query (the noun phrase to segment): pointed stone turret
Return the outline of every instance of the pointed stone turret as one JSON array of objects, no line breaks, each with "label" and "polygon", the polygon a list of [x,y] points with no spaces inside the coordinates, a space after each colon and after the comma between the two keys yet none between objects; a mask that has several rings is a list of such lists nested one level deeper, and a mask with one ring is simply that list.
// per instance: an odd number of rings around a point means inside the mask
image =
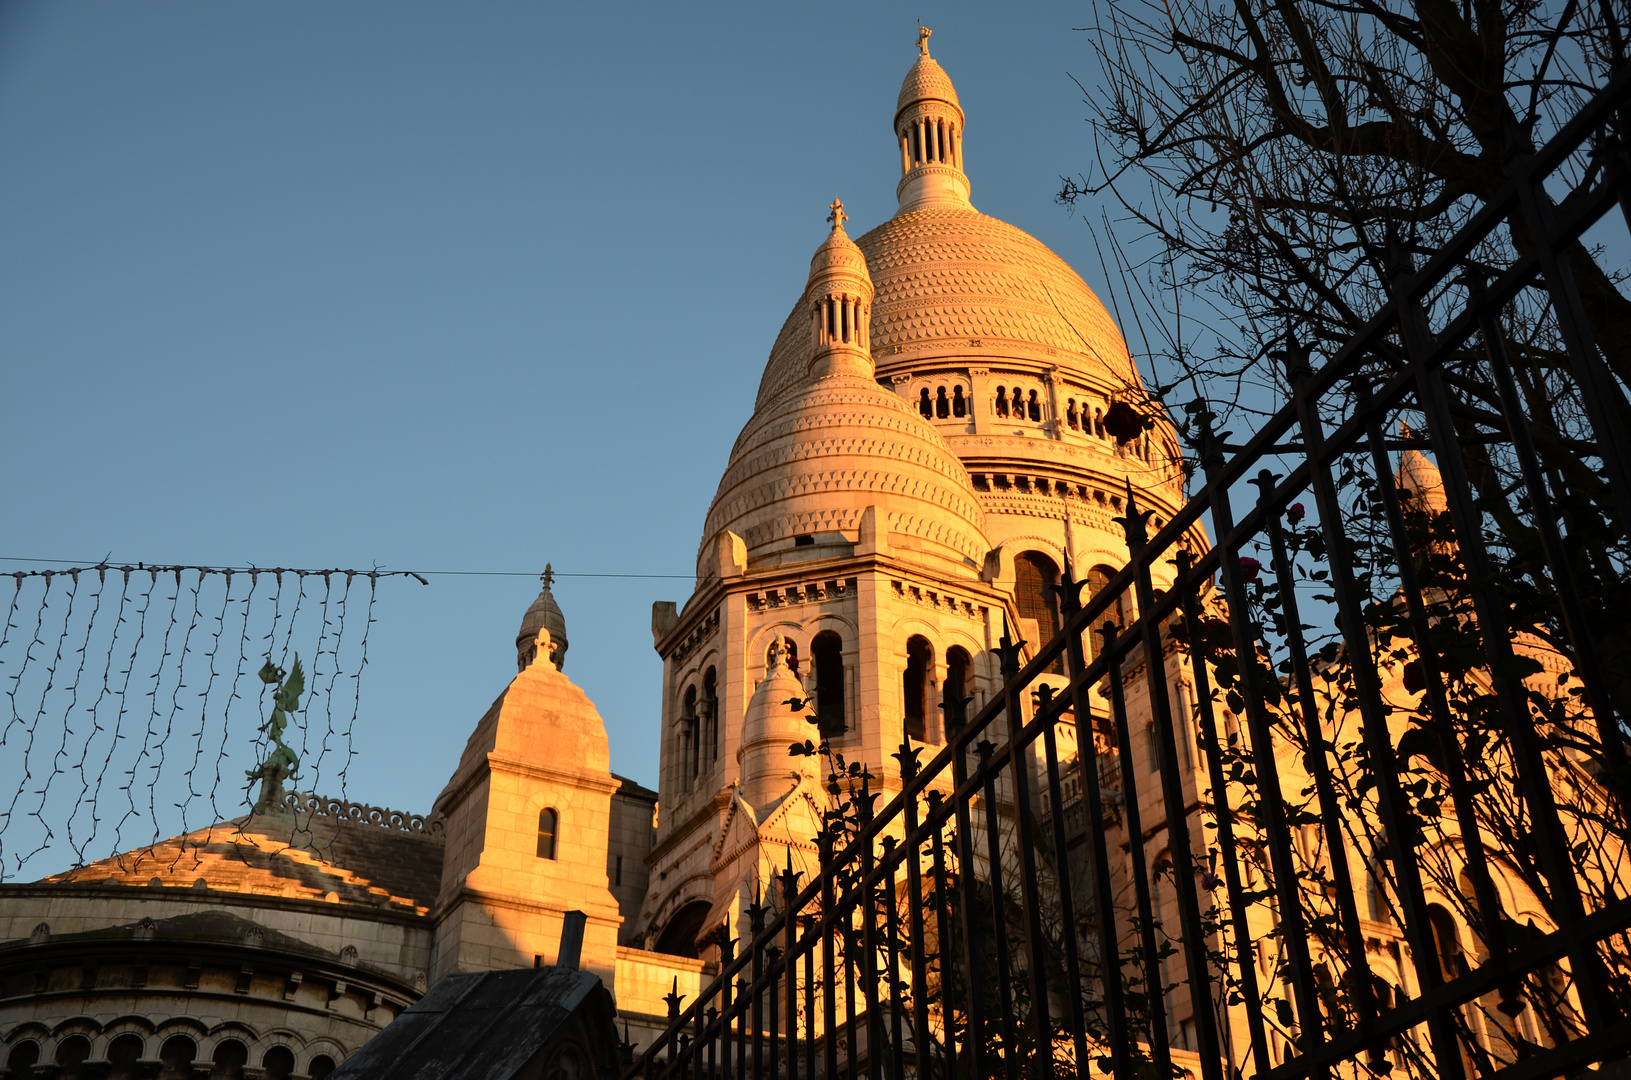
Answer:
[{"label": "pointed stone turret", "polygon": [[772,650],[765,677],[759,684],[745,712],[738,757],[741,794],[760,819],[776,801],[789,793],[798,778],[811,771],[812,758],[790,756],[789,747],[814,737],[815,730],[805,719],[806,713],[794,710],[787,701],[806,698],[807,692],[797,677],[787,666],[784,644],[779,639]]},{"label": "pointed stone turret", "polygon": [[905,77],[897,102],[894,127],[901,151],[902,177],[896,189],[902,213],[933,206],[969,207],[970,184],[964,171],[962,150],[964,119],[955,88],[943,68],[929,55],[928,40],[933,31],[920,26],[918,41],[919,57]]}]

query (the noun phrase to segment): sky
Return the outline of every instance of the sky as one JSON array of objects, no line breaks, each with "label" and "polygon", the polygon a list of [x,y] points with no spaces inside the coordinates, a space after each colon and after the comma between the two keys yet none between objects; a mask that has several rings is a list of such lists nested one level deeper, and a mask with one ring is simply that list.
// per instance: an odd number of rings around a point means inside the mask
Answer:
[{"label": "sky", "polygon": [[1084,220],[1053,203],[1060,175],[1088,170],[1094,154],[1075,76],[1092,75],[1080,4],[636,5],[349,3],[107,5],[5,1],[0,6],[0,444],[7,479],[0,512],[0,572],[63,565],[49,560],[463,571],[382,582],[360,695],[347,797],[409,811],[428,811],[476,721],[513,675],[515,631],[549,561],[570,632],[566,670],[606,719],[614,771],[655,787],[661,668],[650,639],[651,602],[688,597],[701,524],[776,333],[799,294],[832,197],[843,197],[855,236],[892,214],[898,163],[890,121],[921,18],[967,112],[966,161],[976,207],[1037,235],[1104,296],[1104,276]]}]

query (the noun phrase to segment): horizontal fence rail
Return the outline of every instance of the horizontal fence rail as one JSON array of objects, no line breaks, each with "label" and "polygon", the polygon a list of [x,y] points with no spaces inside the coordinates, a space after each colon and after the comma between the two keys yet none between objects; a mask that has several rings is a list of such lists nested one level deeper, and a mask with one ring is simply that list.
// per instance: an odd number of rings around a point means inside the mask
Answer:
[{"label": "horizontal fence rail", "polygon": [[[1631,224],[1631,164],[1606,133],[1631,96],[1631,69],[1623,69],[1545,146],[1517,159],[1511,184],[1419,268],[1395,245],[1392,301],[1321,366],[1290,331],[1282,354],[1290,398],[1232,458],[1204,425],[1197,462],[1206,483],[1153,537],[1131,487],[1124,498],[1128,564],[1105,583],[1059,582],[1060,632],[1022,661],[1022,642],[1001,641],[1002,687],[969,716],[948,690],[944,746],[902,746],[888,777],[829,763],[834,794],[811,881],[789,869],[749,910],[750,938],[723,943],[718,976],[692,1001],[670,997],[671,1025],[630,1067],[630,1077],[837,1077],[1252,1076],[1278,1080],[1337,1075],[1544,1078],[1631,1053],[1631,836],[1627,823],[1627,614],[1604,599],[1625,591],[1631,479],[1622,382],[1604,361],[1562,251],[1619,206]],[[1528,369],[1537,338],[1509,342],[1503,316],[1527,303],[1555,347],[1549,394],[1569,405],[1563,433],[1537,420]],[[1545,181],[1590,146],[1601,166],[1599,183],[1559,212],[1545,195]],[[1483,265],[1488,239],[1519,222],[1530,243],[1504,266]],[[1476,413],[1457,387],[1471,379],[1495,390],[1499,414]],[[1582,471],[1557,465],[1560,439]]]}]

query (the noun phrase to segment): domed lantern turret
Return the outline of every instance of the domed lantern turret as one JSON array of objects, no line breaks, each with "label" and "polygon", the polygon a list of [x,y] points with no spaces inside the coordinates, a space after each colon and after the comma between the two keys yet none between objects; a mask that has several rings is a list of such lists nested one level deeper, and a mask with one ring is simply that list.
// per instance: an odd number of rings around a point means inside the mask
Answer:
[{"label": "domed lantern turret", "polygon": [[525,614],[516,638],[518,670],[525,670],[537,655],[537,638],[540,630],[548,629],[551,651],[548,658],[557,670],[562,669],[568,644],[564,614],[553,596],[551,588],[554,576],[551,565],[547,564],[541,578],[542,586],[540,592]]},{"label": "domed lantern turret", "polygon": [[874,373],[870,353],[870,315],[874,290],[863,253],[847,235],[842,225],[847,218],[841,201],[835,198],[827,220],[833,224],[829,235],[813,255],[804,301],[810,317],[813,346],[809,374],[816,378],[838,375],[856,375],[870,379]]},{"label": "domed lantern turret", "polygon": [[918,41],[919,56],[902,83],[893,125],[901,150],[902,177],[896,190],[902,212],[934,206],[969,206],[970,185],[963,169],[962,141],[965,119],[953,84],[943,69],[929,54],[928,39],[933,31],[920,25]]}]

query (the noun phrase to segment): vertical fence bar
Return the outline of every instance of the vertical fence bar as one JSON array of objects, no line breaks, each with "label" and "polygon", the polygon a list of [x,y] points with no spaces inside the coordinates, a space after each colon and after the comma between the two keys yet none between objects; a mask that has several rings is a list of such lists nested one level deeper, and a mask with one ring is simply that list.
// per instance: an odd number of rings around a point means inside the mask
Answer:
[{"label": "vertical fence bar", "polygon": [[[732,980],[727,978],[722,981],[720,992],[721,1006],[721,1031],[720,1036],[722,1043],[721,1062],[723,1067],[721,1075],[723,1080],[733,1080],[732,1056],[735,1043],[733,1032],[737,1023],[733,1009]],[[728,970],[735,959],[736,940],[728,937],[721,944],[721,970]]]},{"label": "vertical fence bar", "polygon": [[1249,1044],[1258,1072],[1267,1071],[1269,1060],[1261,1010],[1255,1005],[1260,999],[1252,937],[1248,922],[1237,852],[1233,815],[1218,737],[1205,644],[1205,629],[1194,586],[1186,583],[1194,559],[1189,551],[1180,551],[1176,556],[1183,615],[1185,621],[1203,749],[1212,790],[1223,876],[1234,935],[1242,996],[1247,1003],[1246,1014]]},{"label": "vertical fence bar", "polygon": [[[1052,836],[1055,853],[1055,871],[1061,911],[1059,921],[1064,948],[1065,970],[1065,991],[1077,1077],[1088,1077],[1088,1055],[1085,1018],[1081,999],[1082,979],[1078,953],[1076,916],[1074,908],[1068,844],[1064,816],[1064,802],[1057,751],[1056,722],[1044,727],[1043,738],[1047,791],[1051,806]],[[1053,687],[1044,684],[1039,688],[1044,709],[1052,701]],[[1080,752],[1080,728],[1078,728],[1078,747]]]},{"label": "vertical fence bar", "polygon": [[834,957],[835,939],[837,935],[835,892],[833,878],[833,856],[831,822],[824,822],[818,841],[821,870],[821,914],[824,931],[822,938],[822,989],[824,1037],[825,1080],[836,1080],[838,1073],[836,999],[837,987]]},{"label": "vertical fence bar", "polygon": [[798,1080],[799,1057],[798,1052],[798,1000],[796,974],[797,922],[795,908],[797,903],[799,874],[792,869],[792,852],[790,847],[787,854],[787,867],[781,876],[783,896],[783,955],[785,959],[784,970],[786,975],[787,1075],[789,1080]]},{"label": "vertical fence bar", "polygon": [[1329,769],[1328,746],[1319,717],[1311,669],[1302,633],[1295,578],[1279,514],[1269,501],[1275,486],[1274,474],[1264,469],[1253,482],[1260,489],[1259,507],[1269,541],[1271,559],[1280,596],[1285,638],[1303,724],[1307,766],[1313,775],[1322,830],[1335,884],[1339,920],[1348,951],[1349,979],[1360,1023],[1369,1024],[1375,1017],[1375,990],[1359,918],[1346,844],[1338,814],[1339,805]]},{"label": "vertical fence bar", "polygon": [[[1370,407],[1370,390],[1363,376],[1356,381],[1356,395],[1365,419],[1366,438],[1376,476],[1416,648],[1416,660],[1424,674],[1424,693],[1435,738],[1441,748],[1442,770],[1448,782],[1469,876],[1473,882],[1478,919],[1473,929],[1483,938],[1491,962],[1500,967],[1505,961],[1505,930],[1500,921],[1501,906],[1492,881],[1480,823],[1462,763],[1462,746],[1456,735],[1438,657],[1431,645],[1432,624],[1414,563],[1416,552],[1411,551],[1391,459],[1386,449],[1378,415]],[[1510,1000],[1517,986],[1509,980],[1502,983],[1502,1000]]]},{"label": "vertical fence bar", "polygon": [[1151,511],[1139,511],[1130,479],[1126,489],[1126,515],[1122,520],[1135,572],[1135,587],[1153,725],[1152,737],[1157,740],[1157,757],[1181,928],[1192,1018],[1197,1034],[1202,1075],[1208,1080],[1223,1080],[1221,1048],[1211,1003],[1211,975],[1207,960],[1187,808],[1175,736],[1160,624],[1148,615],[1156,604],[1146,553],[1147,543],[1146,520]]},{"label": "vertical fence bar", "polygon": [[[1312,1049],[1322,1030],[1321,1012],[1308,947],[1308,940],[1290,842],[1290,831],[1275,753],[1272,727],[1257,680],[1264,676],[1259,667],[1251,610],[1236,554],[1225,550],[1220,557],[1220,572],[1237,662],[1237,682],[1245,708],[1258,789],[1257,804],[1264,817],[1263,827],[1282,933],[1290,964],[1299,1031],[1312,1036],[1303,1048]],[[1210,486],[1213,523],[1217,536],[1228,536],[1234,529],[1232,505],[1227,488],[1218,480],[1224,466],[1218,445],[1204,416],[1201,427],[1202,464]]]},{"label": "vertical fence bar", "polygon": [[[1556,249],[1559,234],[1551,201],[1541,182],[1533,177],[1518,184],[1519,202],[1568,355],[1581,388],[1581,401],[1595,434],[1603,465],[1622,523],[1631,522],[1631,445],[1622,420],[1614,410],[1614,404],[1625,400],[1614,377],[1601,358],[1570,265],[1558,257]],[[1516,157],[1519,171],[1524,171],[1533,154],[1524,148]]]},{"label": "vertical fence bar", "polygon": [[1051,1076],[1052,1036],[1046,969],[1047,947],[1041,924],[1041,903],[1033,821],[1033,806],[1027,754],[1018,742],[1025,723],[1022,692],[1016,678],[1020,671],[1019,654],[1024,642],[1010,640],[1006,633],[999,646],[1003,671],[1008,687],[1006,707],[1011,770],[1013,775],[1015,834],[1019,857],[1024,941],[1032,1001],[1030,1021],[1037,1050],[1032,1059],[1032,1072],[1036,1080],[1046,1080]]},{"label": "vertical fence bar", "polygon": [[884,849],[883,865],[890,871],[884,877],[885,899],[884,921],[890,994],[889,1001],[890,1058],[893,1076],[900,1077],[904,1075],[904,1051],[901,998],[898,903],[895,868],[896,837],[886,835],[881,842]]},{"label": "vertical fence bar", "polygon": [[[1368,634],[1343,527],[1343,512],[1328,465],[1319,459],[1325,441],[1316,403],[1303,392],[1309,373],[1306,352],[1288,340],[1286,359],[1291,395],[1310,465],[1311,484],[1317,504],[1340,628],[1350,661],[1368,761],[1379,794],[1378,805],[1391,852],[1412,960],[1419,986],[1429,991],[1441,984],[1437,954],[1425,912],[1426,902],[1414,851],[1414,826],[1399,780],[1398,770]],[[1458,1040],[1446,1008],[1432,1009],[1427,1022],[1436,1064],[1445,1080],[1460,1080],[1464,1075]]]},{"label": "vertical fence bar", "polygon": [[[981,955],[978,930],[978,910],[972,818],[969,799],[959,798],[955,806],[956,824],[954,836],[958,844],[958,873],[961,897],[962,945],[966,1000],[965,1004],[966,1016],[964,1049],[972,1075],[983,1078],[986,1074],[983,1062],[985,1033]],[[961,791],[968,777],[965,750],[956,746],[953,758],[953,772],[956,789]]]},{"label": "vertical fence bar", "polygon": [[1504,338],[1481,280],[1475,277],[1469,288],[1469,305],[1477,311],[1478,325],[1530,506],[1533,523],[1539,536],[1551,576],[1564,628],[1574,649],[1575,672],[1584,685],[1588,704],[1596,721],[1605,756],[1622,801],[1630,784],[1623,738],[1595,642],[1581,604],[1581,595],[1558,525],[1557,516],[1535,448],[1529,424],[1507,353]]},{"label": "vertical fence bar", "polygon": [[[1482,514],[1476,506],[1459,448],[1441,368],[1425,363],[1432,341],[1424,312],[1411,296],[1397,296],[1401,337],[1412,362],[1428,432],[1438,460],[1451,519],[1468,575],[1469,591],[1486,653],[1491,663],[1490,676],[1501,715],[1518,754],[1516,760],[1519,784],[1539,833],[1538,860],[1548,879],[1561,922],[1569,924],[1585,915],[1584,903],[1569,857],[1568,835],[1561,822],[1547,767],[1522,690],[1506,675],[1515,663],[1506,615],[1509,606],[1494,597],[1486,584],[1494,579],[1494,568],[1482,537]],[[1589,1030],[1595,1030],[1624,1011],[1615,1005],[1595,949],[1575,938],[1569,952]],[[1580,302],[1567,269],[1551,257],[1563,276],[1548,283],[1561,325],[1579,313]],[[1586,351],[1570,359],[1589,368],[1602,368],[1588,334],[1580,347]],[[1525,205],[1533,220],[1551,219],[1530,190]],[[1600,441],[1616,435],[1615,447],[1623,449],[1625,433],[1617,428],[1613,433],[1598,431]],[[1631,501],[1621,501],[1622,521],[1631,521]],[[1619,450],[1602,444],[1605,462]],[[1407,258],[1396,263],[1401,274],[1410,268]],[[1564,334],[1572,355],[1577,345]],[[1615,492],[1631,495],[1631,486]],[[1549,239],[1542,249],[1550,253]]]},{"label": "vertical fence bar", "polygon": [[[1109,1055],[1115,1080],[1131,1080],[1135,1076],[1125,1012],[1125,997],[1120,976],[1119,942],[1114,909],[1114,888],[1105,837],[1108,833],[1099,774],[1097,744],[1089,691],[1082,677],[1087,666],[1082,634],[1072,630],[1067,639],[1067,671],[1071,679],[1072,705],[1077,725],[1078,769],[1085,805],[1085,827],[1092,861],[1091,885]],[[1080,593],[1090,582],[1075,583],[1068,575],[1060,595],[1062,613],[1067,626],[1081,608]],[[1087,1068],[1085,1060],[1078,1065],[1079,1075]]]},{"label": "vertical fence bar", "polygon": [[[877,1077],[880,1067],[881,1047],[883,1043],[879,988],[879,944],[877,936],[876,890],[869,882],[875,863],[872,844],[868,839],[861,848],[860,877],[863,951],[862,986],[866,1011],[867,1059],[870,1077]],[[870,772],[862,771],[862,792],[857,801],[858,822],[864,834],[874,819],[873,802],[878,796],[870,791]]]},{"label": "vertical fence bar", "polygon": [[1170,1040],[1163,1003],[1165,990],[1161,977],[1160,952],[1156,939],[1149,864],[1146,856],[1123,681],[1119,655],[1114,651],[1118,628],[1110,623],[1101,629],[1104,639],[1103,654],[1107,662],[1106,676],[1111,689],[1112,722],[1115,728],[1131,874],[1134,882],[1136,910],[1148,1009],[1151,1052],[1158,1075],[1165,1077],[1171,1073]]},{"label": "vertical fence bar", "polygon": [[[918,1075],[923,1077],[929,1057],[928,982],[925,949],[926,926],[923,914],[923,886],[919,847],[912,843],[904,853],[907,872],[908,927],[912,978],[911,994],[913,1009],[913,1056]],[[918,757],[921,751],[910,746],[910,739],[905,739],[898,754],[903,788],[910,785],[919,773]],[[916,834],[919,822],[916,797],[907,800],[903,809],[906,837]]]},{"label": "vertical fence bar", "polygon": [[[952,966],[948,960],[948,951],[955,931],[949,909],[948,883],[942,826],[935,829],[932,839],[932,852],[937,948],[936,960],[940,989],[941,1022],[944,1041],[942,1048],[942,1076],[949,1080],[957,1075],[957,1054],[954,1027],[954,1004],[950,994]],[[932,790],[926,795],[930,817],[936,815],[943,797],[941,792]],[[920,1063],[920,1076],[924,1070]]]},{"label": "vertical fence bar", "polygon": [[752,996],[751,1017],[751,1062],[752,1076],[756,1079],[763,1076],[763,1025],[762,1010],[763,1004],[764,952],[759,943],[759,936],[764,928],[766,910],[756,886],[754,902],[748,908],[750,927],[750,947],[752,951],[750,992]]},{"label": "vertical fence bar", "polygon": [[979,772],[983,779],[983,795],[988,864],[988,885],[991,891],[992,935],[1000,996],[1000,1012],[999,1019],[1003,1048],[1001,1058],[1007,1080],[1018,1080],[1018,1061],[1016,1051],[1016,1016],[1012,982],[1013,971],[1008,942],[1006,908],[1001,861],[1001,838],[995,772],[989,764],[996,747],[988,740],[983,740],[976,748],[979,759]]},{"label": "vertical fence bar", "polygon": [[768,962],[766,970],[768,978],[766,989],[768,997],[768,1027],[767,1038],[769,1062],[768,1075],[773,1078],[779,1077],[781,1068],[781,1035],[779,1030],[781,1013],[779,1005],[779,981],[783,972],[778,970],[783,959],[782,952],[779,946],[769,944],[764,951]]},{"label": "vertical fence bar", "polygon": [[[820,924],[813,920],[806,924],[805,973],[805,1073],[809,1080],[815,1080],[818,1074],[817,1069],[816,991],[817,981],[816,963],[817,939],[811,935],[812,929]],[[829,991],[825,984],[822,989],[824,995]]]}]

